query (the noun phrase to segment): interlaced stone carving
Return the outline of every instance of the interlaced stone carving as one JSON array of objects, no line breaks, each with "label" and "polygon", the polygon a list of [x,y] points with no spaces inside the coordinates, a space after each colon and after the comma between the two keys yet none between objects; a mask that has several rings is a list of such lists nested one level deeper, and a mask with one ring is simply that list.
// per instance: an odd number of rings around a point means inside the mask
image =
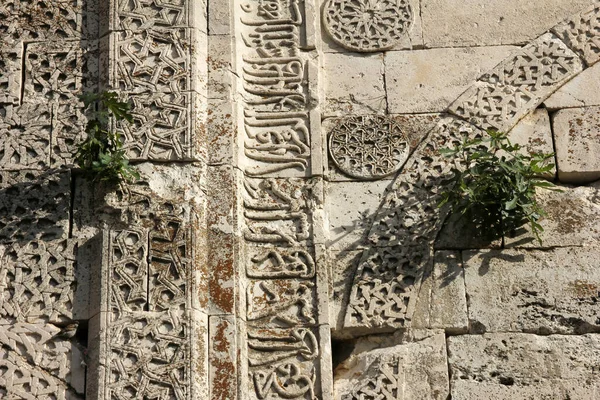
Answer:
[{"label": "interlaced stone carving", "polygon": [[479,79],[476,84],[459,97],[448,109],[453,113],[468,120],[475,125],[484,128],[489,128],[501,131],[508,131],[526,114],[537,107],[542,101],[563,83],[582,70],[582,62],[578,56],[552,34],[546,34],[524,47],[518,52]]},{"label": "interlaced stone carving", "polygon": [[66,238],[68,234],[70,199],[70,176],[69,172],[53,173],[43,173],[32,171],[25,170],[21,171],[0,171],[0,243],[6,243],[39,239],[50,240]]},{"label": "interlaced stone carving", "polygon": [[26,1],[16,0],[7,0],[0,3],[0,48],[3,40],[7,43],[15,43],[23,40],[34,41],[52,40],[72,38],[80,39],[88,35],[83,7],[84,0],[69,0],[65,1],[37,0]]},{"label": "interlaced stone carving", "polygon": [[0,170],[43,169],[50,166],[50,144],[52,129],[51,109],[44,105],[34,107],[28,107],[16,106],[10,109],[9,113],[4,118],[0,117],[0,151]]},{"label": "interlaced stone carving", "polygon": [[134,35],[129,30],[121,33],[116,37],[114,46],[115,58],[111,65],[114,70],[114,78],[113,87],[134,93],[143,92],[166,92],[179,94],[182,92],[191,90],[190,37],[191,30],[183,28],[178,29],[137,31]]},{"label": "interlaced stone carving", "polygon": [[76,370],[83,368],[78,364],[82,359],[78,348],[67,340],[55,336],[61,330],[53,325],[18,323],[0,326],[0,394],[7,398],[64,399],[83,399],[83,388],[79,387],[75,390],[72,383],[72,377],[76,375]]},{"label": "interlaced stone carving", "polygon": [[0,319],[5,321],[59,323],[65,323],[71,320],[73,315],[73,298],[75,287],[74,263],[75,259],[75,243],[66,239],[52,242],[34,241],[23,244],[15,244],[7,248],[1,258],[0,281],[0,291],[2,295],[0,305]]},{"label": "interlaced stone carving", "polygon": [[115,30],[125,30],[136,31],[158,27],[166,28],[188,26],[188,6],[191,2],[184,0],[171,0],[167,1],[145,0],[140,0],[133,2],[126,0],[118,0],[116,7],[119,25],[115,27]]},{"label": "interlaced stone carving", "polygon": [[23,96],[25,101],[32,103],[49,102],[60,102],[77,101],[77,96],[83,92],[83,74],[86,67],[80,42],[63,42],[51,43],[45,42],[43,43],[33,43],[28,45],[26,50],[25,61],[26,70]]},{"label": "interlaced stone carving", "polygon": [[255,396],[251,399],[296,399],[311,400],[315,399],[315,389],[316,369],[314,363],[320,355],[318,337],[311,328],[293,328],[291,329],[251,329],[248,333],[248,362],[255,389]]},{"label": "interlaced stone carving", "polygon": [[75,103],[53,104],[52,121],[52,139],[50,155],[50,160],[52,168],[57,168],[74,165],[74,155],[78,144],[83,141],[86,137],[85,127],[87,123],[86,115],[83,113],[84,109],[83,103],[78,102]]},{"label": "interlaced stone carving", "polygon": [[552,31],[567,44],[570,48],[578,53],[586,62],[588,66],[595,64],[600,58],[600,35],[597,34],[600,30],[600,6],[594,4],[593,6],[572,18],[554,27]]},{"label": "interlaced stone carving", "polygon": [[20,95],[22,68],[21,62],[22,54],[22,45],[18,45],[13,48],[2,48],[0,45],[0,103],[14,104],[18,104],[20,100]]},{"label": "interlaced stone carving", "polygon": [[364,179],[372,179],[381,178],[399,170],[407,159],[410,151],[409,143],[407,138],[399,124],[390,118],[382,116],[372,115],[368,116],[356,116],[343,119],[331,131],[329,139],[329,150],[334,163],[345,173],[353,177]]},{"label": "interlaced stone carving", "polygon": [[443,181],[451,171],[453,164],[439,154],[439,148],[452,147],[461,141],[463,136],[474,138],[482,135],[481,131],[470,125],[452,117],[443,119],[428,135],[427,139],[419,146],[396,179],[391,190],[386,196],[369,232],[370,248],[364,251],[355,276],[345,317],[344,325],[348,327],[404,327],[409,325],[420,286],[421,277],[431,261],[431,244],[440,228],[442,220],[438,206]]},{"label": "interlaced stone carving", "polygon": [[375,361],[369,368],[369,372],[365,373],[372,378],[360,382],[360,386],[351,393],[344,395],[341,400],[364,400],[371,399],[394,400],[403,398],[403,389],[404,379],[400,357],[384,357]]},{"label": "interlaced stone carving", "polygon": [[323,15],[324,25],[328,33],[337,43],[346,48],[354,51],[365,52],[383,51],[391,48],[408,33],[413,21],[413,11],[408,0],[328,0],[324,7]]}]

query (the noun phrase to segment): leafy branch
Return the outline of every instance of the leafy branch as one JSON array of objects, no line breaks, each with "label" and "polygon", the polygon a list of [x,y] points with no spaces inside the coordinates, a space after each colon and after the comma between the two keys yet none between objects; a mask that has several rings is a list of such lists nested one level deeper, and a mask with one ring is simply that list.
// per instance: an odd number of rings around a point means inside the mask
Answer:
[{"label": "leafy branch", "polygon": [[92,116],[88,121],[85,130],[88,136],[85,141],[79,145],[75,154],[75,161],[87,178],[93,181],[103,181],[111,183],[132,182],[140,177],[136,170],[129,162],[123,149],[123,142],[120,134],[116,131],[110,129],[110,120],[112,116],[116,122],[126,121],[132,124],[133,118],[130,112],[129,104],[119,101],[117,93],[111,92],[103,92],[101,93],[87,93],[81,96],[85,109],[92,110]]},{"label": "leafy branch", "polygon": [[536,188],[555,190],[554,184],[539,177],[555,168],[550,161],[554,157],[554,153],[546,154],[539,153],[525,154],[520,145],[511,143],[506,134],[489,130],[486,137],[469,140],[464,136],[462,143],[453,148],[440,149],[441,154],[457,162],[457,167],[453,168],[451,177],[445,182],[447,189],[443,192],[439,207],[449,203],[452,212],[462,216],[467,215],[477,230],[483,233],[502,235],[510,234],[526,223],[530,224],[532,232],[541,245],[540,233],[544,231],[538,220],[547,215],[537,202],[535,195]]}]

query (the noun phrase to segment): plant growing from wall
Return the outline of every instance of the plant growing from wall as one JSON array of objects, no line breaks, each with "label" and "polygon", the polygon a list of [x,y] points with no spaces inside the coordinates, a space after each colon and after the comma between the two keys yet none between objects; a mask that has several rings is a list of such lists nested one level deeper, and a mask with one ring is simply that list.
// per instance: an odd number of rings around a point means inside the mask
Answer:
[{"label": "plant growing from wall", "polygon": [[91,117],[88,121],[85,130],[88,137],[78,146],[74,157],[77,164],[87,178],[93,181],[102,181],[114,184],[122,182],[132,182],[139,178],[139,174],[134,167],[130,164],[123,148],[123,143],[121,135],[110,127],[112,117],[116,123],[126,121],[130,124],[133,120],[128,103],[119,101],[117,93],[111,92],[102,92],[100,93],[87,93],[81,96],[85,109],[91,110]]},{"label": "plant growing from wall", "polygon": [[547,214],[537,202],[535,195],[536,188],[556,190],[553,183],[544,180],[539,176],[552,170],[555,164],[549,163],[555,154],[529,154],[522,151],[522,146],[511,143],[506,134],[489,130],[486,137],[469,140],[465,137],[462,142],[453,148],[440,149],[441,154],[454,160],[457,166],[453,168],[451,177],[445,182],[446,188],[443,192],[439,207],[449,203],[451,212],[466,216],[479,233],[490,235],[508,235],[526,223],[530,224],[532,232],[541,245],[540,233],[544,231],[538,220]]}]

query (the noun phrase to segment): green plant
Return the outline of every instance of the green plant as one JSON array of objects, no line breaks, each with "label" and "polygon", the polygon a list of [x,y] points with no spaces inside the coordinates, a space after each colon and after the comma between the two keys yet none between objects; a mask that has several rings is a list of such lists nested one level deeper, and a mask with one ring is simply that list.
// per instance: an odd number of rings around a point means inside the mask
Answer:
[{"label": "green plant", "polygon": [[115,122],[126,121],[130,123],[134,121],[130,111],[129,104],[119,101],[117,94],[113,92],[102,92],[100,93],[87,93],[81,96],[85,109],[89,109],[92,115],[86,126],[87,138],[78,146],[74,157],[77,164],[87,178],[93,181],[103,181],[111,183],[132,182],[139,178],[139,174],[129,162],[123,149],[123,142],[120,134],[110,128],[111,115]]},{"label": "green plant", "polygon": [[553,189],[554,185],[539,176],[551,170],[555,165],[549,162],[555,154],[528,154],[522,151],[522,146],[510,142],[505,133],[490,131],[486,137],[469,140],[465,137],[457,147],[440,149],[440,153],[457,161],[457,167],[453,168],[451,177],[445,181],[446,187],[438,207],[449,204],[452,212],[468,216],[470,221],[478,231],[486,236],[510,234],[523,225],[529,223],[532,231],[540,244],[543,228],[538,221],[546,214],[537,201],[535,195],[536,188]]}]

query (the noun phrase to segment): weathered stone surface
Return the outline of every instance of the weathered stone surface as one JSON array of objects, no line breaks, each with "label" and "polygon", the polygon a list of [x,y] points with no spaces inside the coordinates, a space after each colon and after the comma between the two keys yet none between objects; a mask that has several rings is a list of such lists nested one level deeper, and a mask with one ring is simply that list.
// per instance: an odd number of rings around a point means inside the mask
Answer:
[{"label": "weathered stone surface", "polygon": [[361,250],[355,250],[351,251],[332,251],[328,253],[328,267],[330,280],[329,283],[329,308],[332,331],[332,336],[335,338],[343,337],[344,334],[343,325],[346,308],[348,305],[348,299],[355,272],[360,261],[363,251]]},{"label": "weathered stone surface", "polygon": [[561,87],[548,98],[544,102],[544,106],[550,110],[556,110],[564,108],[568,108],[594,106],[600,105],[600,81],[598,78],[600,75],[600,65],[595,65],[585,70]]},{"label": "weathered stone surface", "polygon": [[361,56],[339,53],[326,53],[323,58],[323,66],[325,73],[326,81],[324,82],[325,102],[323,109],[323,116],[335,116],[351,114],[380,114],[385,112],[387,106],[384,79],[384,56],[380,54],[365,56]]},{"label": "weathered stone surface", "polygon": [[497,233],[491,232],[487,236],[478,231],[470,222],[467,216],[463,216],[458,214],[451,214],[447,216],[434,244],[434,249],[456,249],[460,250],[467,249],[492,248],[500,248],[502,245],[502,237],[498,237]]},{"label": "weathered stone surface", "polygon": [[600,141],[600,107],[591,107],[561,110],[553,116],[553,123],[556,146],[556,154],[558,165],[558,177],[561,182],[570,183],[585,183],[600,179]]},{"label": "weathered stone surface", "polygon": [[231,35],[232,15],[232,6],[229,2],[212,1],[208,1],[208,31],[209,35]]},{"label": "weathered stone surface", "polygon": [[449,382],[446,357],[446,341],[442,331],[414,331],[405,335],[399,334],[387,336],[368,336],[358,340],[351,355],[334,370],[335,399],[356,400],[371,398],[390,400],[402,398],[419,399],[447,399],[449,392]]},{"label": "weathered stone surface", "polygon": [[13,104],[18,105],[20,100],[21,95],[22,63],[23,46],[20,44],[5,48],[0,47],[0,103]]},{"label": "weathered stone surface", "polygon": [[[395,50],[419,48],[422,46],[423,42],[421,22],[420,3],[418,0],[407,0],[401,3],[409,6],[412,14],[412,19],[405,34],[398,36],[396,40],[391,41],[391,49]],[[344,47],[336,42],[324,29],[323,32],[321,44],[324,52],[344,52],[355,51]],[[319,0],[323,4],[329,1],[327,0]],[[389,25],[380,23],[380,25],[386,27]],[[371,46],[376,48],[378,46]]]},{"label": "weathered stone surface", "polygon": [[600,255],[598,247],[558,248],[546,251],[532,250],[513,250],[478,252],[469,251],[463,252],[465,271],[466,292],[469,300],[469,320],[471,332],[479,333],[490,332],[527,332],[543,334],[600,332],[600,322],[598,311],[600,276],[597,266],[597,260]]},{"label": "weathered stone surface", "polygon": [[597,62],[600,58],[600,39],[598,36],[598,29],[600,26],[600,6],[596,4],[576,15],[555,26],[552,31],[581,56],[589,66]]},{"label": "weathered stone surface", "polygon": [[599,189],[598,184],[591,187],[578,187],[560,186],[556,188],[563,191],[561,192],[538,189],[536,193],[536,198],[539,204],[548,214],[539,221],[545,231],[540,233],[541,245],[536,240],[529,225],[522,226],[514,235],[506,236],[504,240],[506,247],[524,247],[528,248],[562,246],[577,246],[596,245],[600,244],[600,212]]},{"label": "weathered stone surface", "polygon": [[452,251],[436,251],[434,257],[434,263],[433,270],[425,273],[415,308],[412,327],[416,329],[443,329],[453,334],[466,332],[468,327],[467,310],[467,302],[465,290],[464,272],[460,252]]},{"label": "weathered stone surface", "polygon": [[210,395],[210,400],[225,400],[237,398],[238,394],[238,382],[237,375],[239,370],[237,350],[238,346],[237,336],[238,330],[235,317],[229,316],[214,316],[209,318],[210,322],[209,330],[210,334],[209,341],[209,363],[208,367]]},{"label": "weathered stone surface", "polygon": [[329,226],[329,240],[326,247],[336,250],[352,250],[366,247],[366,235],[381,201],[389,181],[376,181],[374,182],[331,182],[325,184],[325,212],[328,218]]},{"label": "weathered stone surface", "polygon": [[451,395],[453,399],[469,400],[484,399],[515,400],[538,399],[542,400],[561,399],[584,400],[597,398],[600,393],[600,381],[598,373],[598,360],[600,356],[600,335],[568,336],[553,335],[545,337],[527,334],[498,333],[494,334],[457,336],[448,338],[448,356],[451,380]]},{"label": "weathered stone surface", "polygon": [[401,51],[393,51],[385,53],[385,75],[387,95],[390,113],[415,113],[442,112],[483,73],[491,69],[514,52],[518,48],[510,46],[496,46],[492,47],[418,50],[410,52]]},{"label": "weathered stone surface", "polygon": [[542,2],[523,2],[519,0],[508,0],[496,2],[489,2],[485,0],[426,0],[421,3],[424,43],[426,47],[455,47],[522,44],[529,42],[569,16],[590,4],[590,0],[546,0]]},{"label": "weathered stone surface", "polygon": [[583,70],[583,63],[579,57],[554,35],[549,33],[541,36],[516,52],[489,72],[480,77],[477,82],[450,105],[449,111],[456,115],[468,120],[475,125],[482,128],[490,128],[500,131],[508,131],[524,116],[535,108],[564,83]]}]

